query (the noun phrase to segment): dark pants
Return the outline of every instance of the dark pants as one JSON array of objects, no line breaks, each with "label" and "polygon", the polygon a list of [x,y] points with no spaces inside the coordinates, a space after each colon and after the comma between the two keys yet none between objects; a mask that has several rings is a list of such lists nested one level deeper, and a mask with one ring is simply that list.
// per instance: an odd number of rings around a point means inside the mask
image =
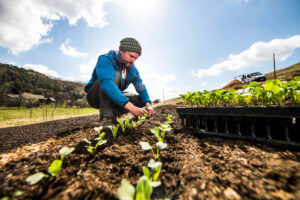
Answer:
[{"label": "dark pants", "polygon": [[[99,80],[98,80],[94,82],[92,86],[89,90],[87,94],[87,100],[90,106],[94,108],[100,109],[100,117],[110,117],[119,116],[129,112],[125,109],[120,107],[116,104],[104,93],[100,87],[99,82]],[[138,107],[142,107],[144,106],[141,101],[139,95],[122,93],[129,98],[129,101]],[[116,71],[115,77],[114,78],[114,82],[119,88],[120,82],[120,73]]]}]

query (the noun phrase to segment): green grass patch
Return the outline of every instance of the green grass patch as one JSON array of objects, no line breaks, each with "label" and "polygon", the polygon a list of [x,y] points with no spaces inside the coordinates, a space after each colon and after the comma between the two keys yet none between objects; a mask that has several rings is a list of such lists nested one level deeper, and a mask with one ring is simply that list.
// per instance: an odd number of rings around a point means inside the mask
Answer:
[{"label": "green grass patch", "polygon": [[32,108],[28,108],[20,107],[22,108],[14,107],[0,107],[0,128],[7,127],[23,125],[42,122],[61,119],[79,116],[93,114],[99,114],[99,109],[89,108],[64,107],[43,106],[44,107]]}]

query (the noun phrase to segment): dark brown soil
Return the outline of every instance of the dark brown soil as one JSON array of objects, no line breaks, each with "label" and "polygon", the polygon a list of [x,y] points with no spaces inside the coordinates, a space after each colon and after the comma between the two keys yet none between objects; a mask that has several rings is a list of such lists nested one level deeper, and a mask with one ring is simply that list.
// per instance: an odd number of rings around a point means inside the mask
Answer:
[{"label": "dark brown soil", "polygon": [[[300,199],[300,153],[287,150],[282,150],[244,141],[235,141],[218,138],[199,138],[190,133],[183,132],[180,121],[175,111],[175,106],[168,105],[156,108],[156,114],[145,123],[135,130],[128,130],[124,133],[119,132],[115,140],[109,131],[105,129],[108,143],[98,149],[93,157],[86,152],[84,138],[93,139],[97,133],[91,128],[80,129],[59,134],[48,140],[36,145],[42,150],[31,153],[25,157],[18,157],[14,160],[0,166],[0,197],[13,194],[17,189],[25,192],[19,199],[117,199],[117,189],[124,178],[135,184],[142,175],[142,167],[147,165],[148,161],[152,158],[152,154],[141,149],[139,142],[144,141],[154,144],[156,140],[150,131],[155,126],[155,121],[165,121],[164,114],[171,114],[176,117],[173,126],[174,130],[164,137],[168,147],[162,151],[159,159],[163,164],[160,178],[163,186],[155,189],[152,195],[152,199],[168,198],[175,199]],[[62,146],[75,146],[75,151],[66,157],[63,164],[63,169],[59,177],[44,179],[33,187],[26,183],[25,179],[30,175],[36,172],[46,172],[51,162],[59,157],[58,152]]]}]

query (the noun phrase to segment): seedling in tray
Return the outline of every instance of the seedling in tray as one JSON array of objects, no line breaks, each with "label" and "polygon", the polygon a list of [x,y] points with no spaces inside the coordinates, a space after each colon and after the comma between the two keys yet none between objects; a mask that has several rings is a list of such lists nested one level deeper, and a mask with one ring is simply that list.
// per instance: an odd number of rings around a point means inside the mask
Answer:
[{"label": "seedling in tray", "polygon": [[57,176],[59,175],[61,170],[62,164],[64,157],[75,150],[75,148],[74,147],[68,148],[70,147],[63,147],[63,148],[59,150],[60,158],[60,160],[57,160],[59,159],[53,161],[48,169],[48,172],[49,174],[46,174],[42,172],[39,172],[32,175],[27,178],[26,181],[27,182],[32,185],[33,185],[39,182],[42,178],[47,177],[47,178],[51,176],[48,175],[50,174],[53,178],[53,176]]}]

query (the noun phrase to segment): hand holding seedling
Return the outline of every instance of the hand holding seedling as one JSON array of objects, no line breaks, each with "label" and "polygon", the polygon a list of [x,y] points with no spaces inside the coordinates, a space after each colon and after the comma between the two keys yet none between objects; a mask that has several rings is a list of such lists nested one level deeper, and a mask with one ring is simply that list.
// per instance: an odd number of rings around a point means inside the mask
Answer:
[{"label": "hand holding seedling", "polygon": [[149,102],[147,102],[145,106],[145,108],[148,112],[148,116],[152,116],[154,114],[154,110]]},{"label": "hand holding seedling", "polygon": [[127,102],[124,107],[126,110],[130,111],[133,115],[137,117],[138,116],[144,116],[142,115],[146,114],[148,115],[148,111],[146,109],[137,107],[130,102]]}]

